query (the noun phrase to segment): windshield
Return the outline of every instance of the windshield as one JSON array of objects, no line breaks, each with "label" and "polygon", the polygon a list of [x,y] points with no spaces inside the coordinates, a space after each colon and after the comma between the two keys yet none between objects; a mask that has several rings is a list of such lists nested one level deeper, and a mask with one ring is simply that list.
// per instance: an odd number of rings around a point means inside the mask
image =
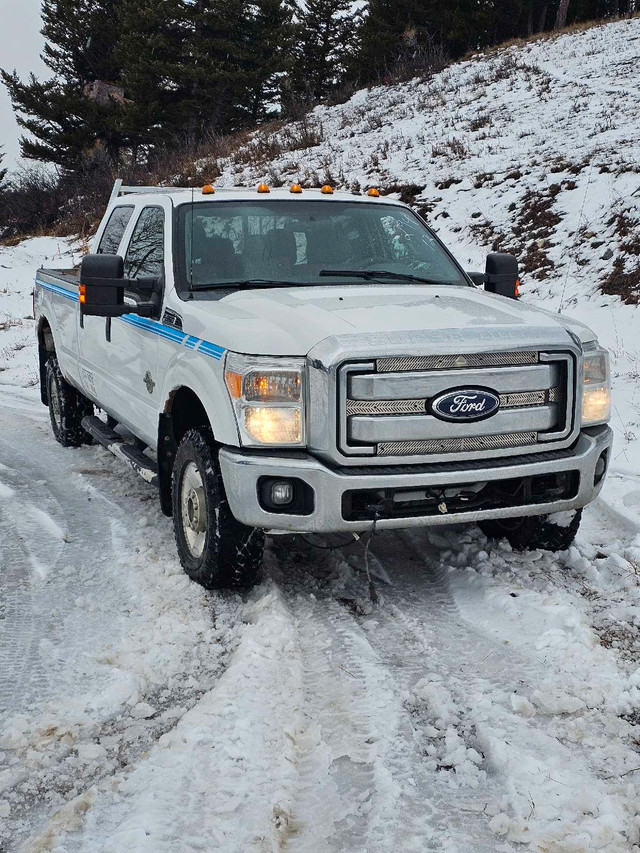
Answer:
[{"label": "windshield", "polygon": [[247,201],[200,202],[194,205],[182,205],[179,210],[179,274],[185,289],[293,285],[317,285],[399,281],[416,281],[441,284],[464,285],[469,284],[452,259],[430,231],[409,210],[391,205],[343,201],[260,200],[255,202]]}]

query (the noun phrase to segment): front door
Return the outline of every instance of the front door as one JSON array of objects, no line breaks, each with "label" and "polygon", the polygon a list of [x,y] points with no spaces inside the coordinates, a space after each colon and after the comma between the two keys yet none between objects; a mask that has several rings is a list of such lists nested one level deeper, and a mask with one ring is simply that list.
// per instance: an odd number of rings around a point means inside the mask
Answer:
[{"label": "front door", "polygon": [[[141,317],[134,313],[112,320],[110,340],[107,345],[107,366],[111,384],[110,397],[114,400],[113,413],[117,419],[148,443],[155,447],[157,436],[161,386],[157,372],[158,333],[163,329],[157,320]],[[148,284],[137,286],[137,280],[153,278],[163,280],[164,272],[166,217],[162,206],[149,206],[142,209],[133,229],[125,254],[124,278],[130,280],[124,296],[147,302],[151,294]]]},{"label": "front door", "polygon": [[[103,317],[91,316],[83,316],[78,332],[79,380],[87,396],[111,413],[116,402],[113,393],[113,383],[109,374],[107,333],[108,323]],[[114,207],[100,239],[96,252],[100,254],[117,255],[135,208],[132,204],[123,204]]]}]

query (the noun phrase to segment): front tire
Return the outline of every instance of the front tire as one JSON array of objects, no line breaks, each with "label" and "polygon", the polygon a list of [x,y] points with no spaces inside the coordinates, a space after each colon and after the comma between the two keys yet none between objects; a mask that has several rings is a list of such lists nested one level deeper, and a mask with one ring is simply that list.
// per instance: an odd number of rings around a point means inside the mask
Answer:
[{"label": "front tire", "polygon": [[496,519],[480,521],[478,525],[487,537],[497,539],[506,538],[515,550],[521,551],[541,549],[552,551],[559,551],[569,549],[575,538],[582,518],[582,509],[578,509],[571,518],[571,513],[559,513],[551,515],[538,515],[508,519]]},{"label": "front tire", "polygon": [[188,576],[206,588],[247,588],[255,583],[261,566],[265,536],[262,530],[247,527],[238,522],[231,513],[225,493],[212,434],[208,428],[190,429],[182,438],[175,458],[172,475],[172,501],[174,530],[180,562]]},{"label": "front tire", "polygon": [[82,427],[81,422],[83,418],[94,414],[94,408],[92,403],[65,380],[55,357],[50,357],[47,362],[45,372],[47,395],[52,430],[57,441],[64,447],[75,447],[91,443],[92,438]]}]

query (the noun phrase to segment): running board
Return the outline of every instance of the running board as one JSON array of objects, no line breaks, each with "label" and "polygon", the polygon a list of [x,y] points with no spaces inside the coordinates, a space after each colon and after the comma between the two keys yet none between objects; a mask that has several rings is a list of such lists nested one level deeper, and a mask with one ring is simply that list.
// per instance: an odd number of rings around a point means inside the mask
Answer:
[{"label": "running board", "polygon": [[115,432],[96,416],[88,416],[83,418],[81,424],[84,430],[107,449],[115,456],[125,462],[140,476],[147,482],[153,485],[157,485],[158,481],[157,465],[138,448],[134,445],[125,442],[122,437]]}]

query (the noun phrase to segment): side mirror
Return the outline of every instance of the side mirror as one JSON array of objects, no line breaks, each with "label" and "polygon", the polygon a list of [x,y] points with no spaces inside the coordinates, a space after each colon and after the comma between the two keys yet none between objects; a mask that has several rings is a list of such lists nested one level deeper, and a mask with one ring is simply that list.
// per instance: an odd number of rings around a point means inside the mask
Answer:
[{"label": "side mirror", "polygon": [[125,304],[124,293],[129,282],[124,277],[124,262],[121,256],[102,254],[90,254],[83,258],[80,269],[79,299],[82,316],[116,317],[131,313],[147,316],[151,315],[155,308],[155,303],[140,303],[133,306]]},{"label": "side mirror", "polygon": [[486,281],[486,274],[481,272],[473,271],[467,271],[467,275],[475,285],[479,287],[485,285]]},{"label": "side mirror", "polygon": [[516,257],[507,253],[491,253],[487,256],[485,282],[485,291],[515,299],[519,298],[519,279],[518,262]]}]

